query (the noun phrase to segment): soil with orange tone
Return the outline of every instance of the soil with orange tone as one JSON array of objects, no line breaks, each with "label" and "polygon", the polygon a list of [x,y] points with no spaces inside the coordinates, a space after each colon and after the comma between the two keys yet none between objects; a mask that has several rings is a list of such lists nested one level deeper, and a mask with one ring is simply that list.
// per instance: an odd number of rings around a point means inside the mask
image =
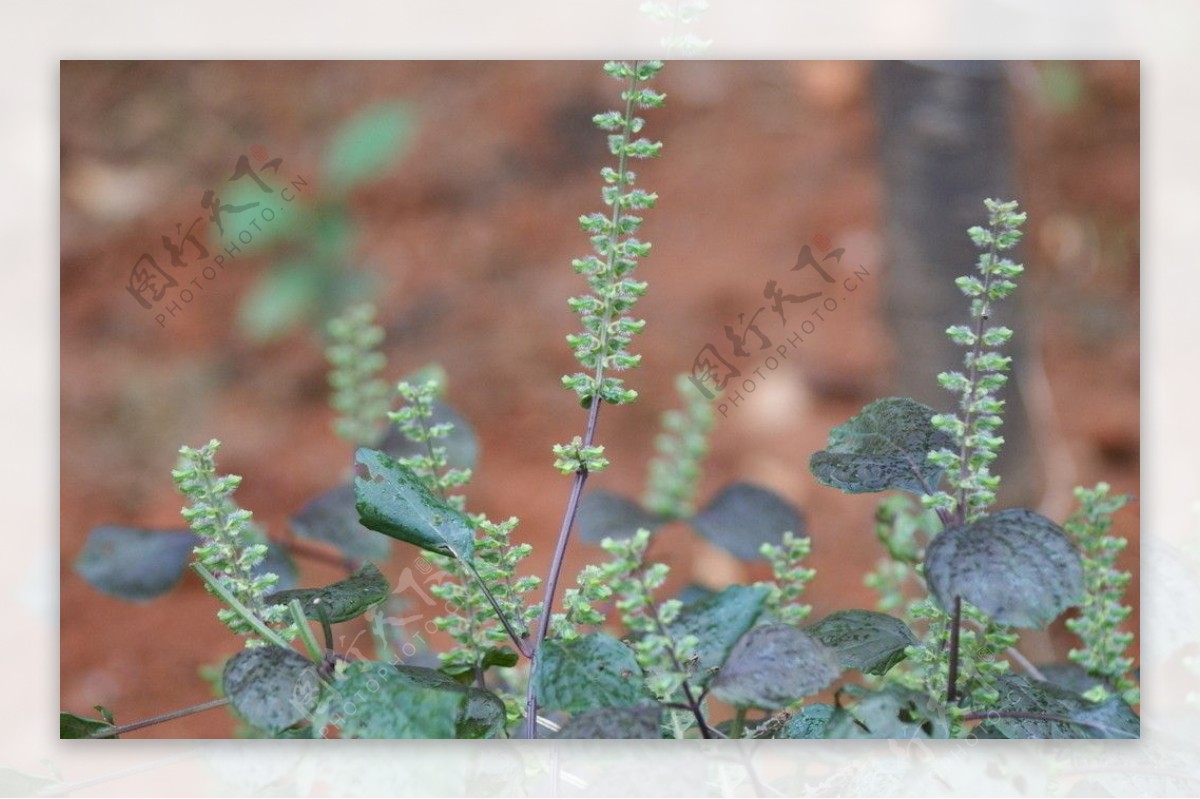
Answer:
[{"label": "soil with orange tone", "polygon": [[[131,264],[180,222],[197,217],[203,190],[227,178],[237,157],[257,145],[310,182],[300,202],[320,201],[323,151],[337,126],[372,102],[406,99],[420,115],[417,139],[409,157],[353,194],[356,234],[345,267],[378,275],[375,299],[388,332],[389,379],[437,360],[450,376],[450,400],[478,430],[482,455],[469,495],[471,508],[497,519],[520,516],[517,537],[536,545],[527,569],[545,573],[569,486],[551,467],[551,445],[582,433],[584,415],[559,378],[575,370],[564,336],[577,328],[564,300],[586,289],[569,264],[589,248],[574,219],[599,209],[598,169],[610,159],[590,116],[614,105],[619,87],[592,63],[226,63],[62,64],[61,482],[61,703],[80,714],[101,703],[126,722],[211,698],[198,672],[241,646],[215,619],[215,603],[191,577],[158,602],[134,606],[94,592],[71,568],[91,527],[105,522],[165,528],[182,526],[170,474],[179,447],[221,438],[220,469],[245,477],[236,499],[275,535],[306,500],[345,477],[351,450],[332,434],[321,342],[309,329],[261,346],[238,334],[238,303],[274,253],[250,248],[162,328],[124,290]],[[861,578],[882,554],[871,532],[874,496],[846,496],[816,484],[806,466],[830,430],[886,391],[892,365],[879,296],[889,274],[869,65],[850,63],[685,63],[669,64],[658,84],[669,96],[667,109],[647,112],[646,134],[666,142],[661,160],[637,165],[641,185],[661,195],[641,232],[655,247],[638,274],[651,288],[636,310],[649,324],[635,343],[644,365],[627,379],[642,396],[633,406],[603,409],[598,437],[613,465],[589,485],[639,495],[661,412],[675,405],[673,381],[708,343],[725,346],[724,326],[759,307],[768,280],[786,282],[800,246],[826,238],[845,251],[842,269],[866,274],[773,370],[752,354],[764,377],[721,417],[701,488],[702,502],[734,479],[762,482],[804,508],[818,576],[807,591],[815,616],[875,602]],[[1022,292],[1039,343],[1028,391],[1048,482],[1040,507],[1059,521],[1072,509],[1070,486],[1106,480],[1119,492],[1139,492],[1139,76],[1136,62],[1078,64],[1076,99],[1068,106],[1049,102],[1033,65],[1013,67],[1021,202],[1030,215]],[[653,552],[673,566],[673,587],[696,581],[713,587],[766,574],[717,554],[680,526],[664,530]],[[166,737],[228,737],[236,724],[226,712],[213,710],[136,734]],[[1132,542],[1120,565],[1136,573],[1129,596],[1137,597],[1137,507],[1122,512],[1115,527]],[[1062,635],[1031,639],[1034,659],[1062,658],[1070,642]],[[302,584],[320,585],[340,576],[335,568],[302,561]],[[601,551],[578,543],[570,549],[564,583]],[[383,571],[396,575],[420,553],[399,544]],[[774,320],[763,331],[783,343],[789,334]],[[362,630],[350,623],[346,643]]]}]

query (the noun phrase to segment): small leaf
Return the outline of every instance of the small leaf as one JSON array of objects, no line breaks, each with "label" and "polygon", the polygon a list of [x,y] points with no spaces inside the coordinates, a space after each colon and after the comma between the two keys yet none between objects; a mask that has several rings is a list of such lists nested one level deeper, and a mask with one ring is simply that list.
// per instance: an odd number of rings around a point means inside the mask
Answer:
[{"label": "small leaf", "polygon": [[316,713],[313,726],[320,731],[333,724],[345,738],[430,739],[497,737],[503,733],[505,720],[503,703],[491,693],[462,685],[453,679],[432,669],[376,662],[360,661],[349,665],[338,682],[328,691]]},{"label": "small leaf", "polygon": [[1041,628],[1054,619],[1067,608],[1078,603],[1083,597],[1083,573],[1081,557],[1062,529],[1041,515],[1025,509],[1008,509],[985,517],[968,525],[949,528],[935,537],[926,549],[925,572],[931,592],[944,611],[951,612],[956,595],[983,611],[998,623],[1024,627]]},{"label": "small leaf", "polygon": [[[441,401],[434,401],[428,425],[452,424],[453,428],[448,436],[435,441],[433,445],[445,448],[448,468],[456,469],[473,469],[477,465],[479,450],[478,439],[471,424],[451,406]],[[424,444],[413,443],[394,425],[390,425],[386,437],[378,448],[396,459],[405,457],[424,456],[428,454]],[[421,380],[421,374],[405,376],[410,383]]]},{"label": "small leaf", "polygon": [[754,623],[762,612],[763,605],[770,592],[767,587],[759,585],[746,586],[732,585],[720,592],[683,608],[679,616],[668,628],[669,635],[676,641],[686,635],[695,635],[699,642],[697,672],[692,682],[702,688],[708,683],[713,671],[724,664],[732,648]]},{"label": "small leaf", "polygon": [[[1000,693],[1000,700],[992,709],[998,712],[990,717],[975,731],[982,737],[996,735],[1009,738],[1064,739],[1092,738],[1139,738],[1141,721],[1128,705],[1115,694],[1103,703],[1092,702],[1072,692],[1049,683],[1032,680],[1022,675],[1001,675],[996,686]],[[1030,718],[1012,716],[1028,712]]]},{"label": "small leaf", "polygon": [[271,269],[259,275],[242,301],[238,315],[238,328],[253,341],[264,342],[283,336],[315,312],[320,306],[325,285],[329,279],[328,270],[318,263],[295,259],[288,259],[275,264]]},{"label": "small leaf", "polygon": [[840,673],[835,652],[797,628],[784,624],[769,624],[753,628],[741,638],[711,684],[711,691],[718,699],[736,707],[775,709],[816,693],[829,685]]},{"label": "small leaf", "polygon": [[806,537],[805,524],[800,511],[773,491],[748,483],[737,483],[724,488],[708,506],[690,521],[703,537],[742,560],[749,561],[763,558],[759,550],[763,544],[778,545],[787,531],[798,537]]},{"label": "small leaf", "polygon": [[837,611],[821,621],[806,628],[808,633],[836,651],[842,667],[856,669],[868,674],[883,675],[905,657],[904,651],[908,646],[918,644],[918,639],[902,621],[886,614],[861,610]]},{"label": "small leaf", "polygon": [[931,425],[934,410],[911,399],[893,397],[878,400],[868,405],[855,417],[831,431],[826,449],[811,456],[809,469],[820,483],[849,493],[859,493],[898,489],[924,494],[927,488],[936,489],[943,469],[926,462],[928,452],[955,446],[952,438]]},{"label": "small leaf", "polygon": [[949,737],[949,727],[946,719],[939,711],[934,701],[921,692],[908,690],[892,684],[879,692],[867,692],[854,706],[836,708],[826,725],[824,734],[826,738],[871,739],[943,739]]},{"label": "small leaf", "polygon": [[321,621],[321,613],[317,608],[323,608],[329,623],[344,622],[355,618],[386,599],[390,591],[389,582],[373,564],[367,563],[346,579],[321,588],[284,590],[267,595],[264,601],[274,605],[288,605],[292,599],[298,599],[307,618],[316,621]]},{"label": "small leaf", "polygon": [[300,537],[333,545],[347,557],[361,561],[386,559],[390,549],[390,542],[388,538],[364,527],[359,521],[354,485],[345,484],[319,495],[309,502],[290,519],[291,526]]},{"label": "small leaf", "polygon": [[662,523],[662,519],[645,510],[633,500],[611,492],[598,490],[585,494],[580,502],[577,519],[580,538],[584,541],[598,545],[606,538],[617,540],[630,538],[640,529],[646,529],[652,532]]},{"label": "small leaf", "polygon": [[222,674],[222,688],[235,710],[248,723],[271,734],[277,733],[308,717],[316,705],[320,691],[320,681],[314,664],[293,650],[275,646],[262,646],[241,650],[227,661]]},{"label": "small leaf", "polygon": [[819,739],[824,737],[824,730],[835,709],[832,705],[820,703],[815,703],[804,707],[790,718],[779,733],[778,738],[795,739]]},{"label": "small leaf", "polygon": [[348,120],[334,135],[326,161],[326,173],[333,187],[343,189],[369,178],[382,177],[380,173],[402,156],[411,140],[414,127],[414,117],[408,106],[402,103],[393,102],[374,106],[360,112]]},{"label": "small leaf", "polygon": [[550,710],[561,710],[574,714],[605,708],[634,706],[648,699],[644,686],[644,676],[631,649],[611,636],[601,633],[594,633],[570,641],[546,640],[539,651],[536,677],[539,705]]},{"label": "small leaf", "polygon": [[[81,739],[92,738],[95,734],[104,732],[113,728],[112,720],[93,719],[66,712],[60,712],[60,739]],[[115,738],[119,736],[107,736]]]},{"label": "small leaf", "polygon": [[371,529],[436,553],[447,555],[469,562],[473,559],[474,533],[469,518],[434,495],[414,472],[380,451],[362,448],[356,454],[357,463],[367,467],[369,476],[355,478],[357,508],[362,524]]},{"label": "small leaf", "polygon": [[555,737],[562,739],[661,739],[662,735],[660,726],[661,706],[655,704],[635,707],[607,708],[592,711],[572,718]]},{"label": "small leaf", "polygon": [[198,537],[189,531],[161,531],[112,525],[106,525],[91,529],[83,551],[75,562],[75,570],[93,587],[109,595],[129,601],[144,602],[165,593],[178,583],[187,566]]}]

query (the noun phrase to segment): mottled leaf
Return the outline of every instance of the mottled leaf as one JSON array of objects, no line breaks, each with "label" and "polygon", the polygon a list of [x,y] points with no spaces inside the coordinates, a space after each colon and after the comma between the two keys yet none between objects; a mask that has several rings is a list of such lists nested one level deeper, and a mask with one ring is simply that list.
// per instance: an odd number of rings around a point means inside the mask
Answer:
[{"label": "mottled leaf", "polygon": [[[451,406],[443,402],[434,401],[428,425],[452,424],[453,428],[448,436],[436,441],[435,445],[445,448],[448,467],[456,469],[474,469],[477,463],[479,450],[478,439],[471,424]],[[428,454],[424,444],[415,443],[406,437],[396,425],[391,425],[383,442],[378,448],[394,458],[424,456]],[[404,378],[415,381],[420,380],[420,375],[412,375]]]},{"label": "mottled leaf", "polygon": [[412,138],[415,120],[412,111],[405,103],[389,102],[370,107],[347,120],[334,134],[326,160],[326,176],[334,189],[344,189],[367,179],[378,179],[386,169],[403,154]]},{"label": "mottled leaf", "polygon": [[[91,738],[96,734],[111,730],[114,726],[109,720],[88,718],[66,712],[60,712],[60,739],[82,739]],[[119,736],[107,736],[115,738]]]},{"label": "mottled leaf", "polygon": [[1060,527],[1039,514],[1023,509],[1011,509],[995,513],[968,525],[949,528],[934,538],[927,548],[925,558],[925,574],[931,592],[944,611],[951,612],[956,595],[983,611],[1000,624],[1038,628],[1045,626],[1067,608],[1081,601],[1083,594],[1083,574],[1081,556]]},{"label": "mottled leaf", "polygon": [[790,718],[779,733],[778,738],[797,739],[819,739],[824,737],[825,728],[835,709],[832,705],[820,703],[815,703],[804,707]]},{"label": "mottled leaf", "polygon": [[355,478],[356,505],[362,524],[369,528],[428,550],[470,562],[473,556],[474,542],[473,527],[468,517],[433,494],[413,471],[380,451],[362,448],[357,451],[356,462],[368,469],[368,476]]},{"label": "mottled leaf", "polygon": [[273,734],[289,727],[308,717],[316,705],[320,690],[320,681],[314,664],[293,650],[275,646],[262,646],[241,650],[227,661],[222,674],[222,686],[233,707],[244,720],[253,726]]},{"label": "mottled leaf", "polygon": [[290,519],[291,527],[300,537],[333,545],[344,555],[358,561],[381,561],[387,558],[391,544],[387,537],[365,527],[359,522],[354,485],[345,484],[319,495],[309,502]]},{"label": "mottled leaf", "polygon": [[862,610],[837,611],[824,619],[806,628],[808,633],[836,651],[841,665],[870,674],[883,675],[905,657],[904,651],[907,647],[918,643],[917,638],[902,621],[886,614]]},{"label": "mottled leaf", "polygon": [[610,492],[598,490],[587,493],[581,499],[577,516],[577,522],[580,538],[588,543],[599,544],[606,538],[617,540],[630,538],[641,528],[653,531],[662,523],[662,519],[646,511],[636,502],[623,496]]},{"label": "mottled leaf", "polygon": [[589,712],[572,718],[555,737],[562,739],[662,739],[660,723],[661,707],[657,704],[634,707],[606,708]]},{"label": "mottled leaf", "polygon": [[104,524],[91,530],[83,551],[75,562],[75,570],[93,587],[111,596],[130,601],[148,601],[166,592],[178,583],[189,562],[197,537],[188,530],[161,531]]},{"label": "mottled leaf", "polygon": [[314,726],[321,731],[333,725],[345,738],[429,739],[498,737],[503,732],[505,720],[503,703],[491,693],[466,686],[433,669],[374,662],[361,661],[349,665],[335,685],[328,690],[315,715]]},{"label": "mottled leaf", "polygon": [[284,590],[268,595],[264,600],[269,604],[287,605],[294,599],[298,599],[307,618],[316,621],[321,621],[321,607],[330,623],[343,622],[355,618],[386,599],[390,591],[389,582],[373,564],[367,563],[348,578],[321,588]]},{"label": "mottled leaf", "polygon": [[863,692],[859,701],[851,706],[836,708],[826,725],[824,734],[826,738],[873,739],[941,739],[949,737],[948,721],[937,707],[936,703],[922,692],[907,690],[899,686],[891,685],[878,692]]},{"label": "mottled leaf", "polygon": [[647,699],[643,674],[631,649],[611,636],[601,633],[594,633],[569,641],[547,639],[539,649],[536,681],[539,704],[549,710],[561,710],[574,714],[602,708],[633,706]]},{"label": "mottled leaf", "polygon": [[930,421],[935,411],[908,398],[891,397],[878,400],[866,406],[859,414],[830,432],[826,449],[811,455],[810,470],[820,483],[851,493],[876,492],[891,489],[901,489],[920,494],[937,487],[942,470],[926,461],[928,452],[955,446],[950,436],[935,429]]},{"label": "mottled leaf", "polygon": [[806,536],[804,520],[800,511],[773,491],[748,483],[737,483],[728,486],[719,493],[708,506],[691,520],[692,525],[703,537],[742,560],[761,559],[760,548],[764,544],[778,545],[787,531],[798,537]]},{"label": "mottled leaf", "polygon": [[998,679],[999,702],[990,709],[995,711],[977,730],[979,737],[993,737],[1048,739],[1109,738],[1127,739],[1140,737],[1140,720],[1128,705],[1117,696],[1111,696],[1103,703],[1092,702],[1072,692],[1047,682],[1036,681],[1022,675],[1003,675]]},{"label": "mottled leaf", "polygon": [[733,585],[720,592],[683,608],[678,618],[667,629],[673,639],[678,640],[686,635],[695,635],[699,641],[697,671],[692,683],[701,687],[707,685],[713,670],[722,666],[736,643],[756,621],[761,613],[769,591],[768,587],[757,585],[747,586]]},{"label": "mottled leaf", "polygon": [[722,701],[737,707],[776,709],[818,692],[829,685],[840,673],[835,652],[797,628],[784,624],[769,624],[753,628],[740,639],[710,685],[712,694]]}]

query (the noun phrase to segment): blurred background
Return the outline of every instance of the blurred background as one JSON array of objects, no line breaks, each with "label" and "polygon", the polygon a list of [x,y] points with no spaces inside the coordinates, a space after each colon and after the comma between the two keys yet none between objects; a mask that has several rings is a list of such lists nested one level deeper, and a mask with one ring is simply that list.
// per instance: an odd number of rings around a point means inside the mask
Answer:
[{"label": "blurred background", "polygon": [[[376,302],[386,332],[389,381],[436,360],[449,373],[449,401],[476,427],[481,449],[469,506],[494,518],[521,517],[516,539],[535,543],[528,569],[543,575],[570,485],[551,468],[550,446],[582,433],[584,414],[558,380],[575,367],[563,337],[577,328],[565,299],[584,290],[569,261],[589,252],[575,219],[600,208],[598,170],[611,160],[591,115],[616,106],[620,87],[591,62],[62,62],[61,84],[61,704],[81,714],[100,702],[125,723],[212,697],[200,673],[241,646],[215,619],[215,603],[191,576],[162,600],[134,606],[93,591],[71,568],[92,526],[111,523],[168,529],[182,527],[170,474],[179,446],[222,439],[219,468],[245,477],[236,499],[276,536],[307,499],[344,479],[351,450],[332,433],[320,328],[328,312],[359,296]],[[983,196],[1016,198],[1031,217],[1019,258],[1027,267],[1009,323],[1021,332],[1003,503],[1031,506],[1061,522],[1073,509],[1071,488],[1104,480],[1126,494],[1139,488],[1139,71],[1137,62],[984,63],[672,62],[660,76],[668,107],[646,113],[646,135],[665,142],[662,159],[636,165],[640,185],[661,195],[641,233],[655,248],[638,273],[651,287],[635,310],[649,324],[634,345],[644,365],[627,377],[642,399],[601,414],[599,437],[614,465],[588,485],[639,496],[661,413],[678,403],[672,385],[707,344],[727,348],[724,328],[755,312],[771,279],[794,291],[800,248],[844,249],[838,277],[862,272],[857,288],[719,421],[700,493],[702,505],[726,482],[749,479],[773,488],[804,509],[818,573],[807,593],[815,615],[875,603],[860,579],[882,554],[871,529],[876,496],[847,496],[816,484],[806,466],[829,432],[877,396],[904,392],[944,410],[953,399],[928,381],[948,363],[939,331],[965,319],[965,304],[942,291],[974,264],[964,228],[984,221]],[[701,543],[682,528],[664,530],[653,553],[673,565],[674,586],[695,582],[713,587],[766,575]],[[216,710],[141,732],[162,737],[228,736],[235,722]],[[1121,565],[1135,573],[1129,596],[1138,596],[1137,505],[1117,516],[1117,532],[1132,539]],[[1034,660],[1062,659],[1070,642],[1052,634],[1028,639]],[[571,548],[563,584],[601,551],[579,542]],[[336,568],[304,562],[300,581],[314,586],[338,578]],[[420,554],[401,544],[383,571],[395,575]],[[765,333],[785,339],[770,309],[760,317]]]}]

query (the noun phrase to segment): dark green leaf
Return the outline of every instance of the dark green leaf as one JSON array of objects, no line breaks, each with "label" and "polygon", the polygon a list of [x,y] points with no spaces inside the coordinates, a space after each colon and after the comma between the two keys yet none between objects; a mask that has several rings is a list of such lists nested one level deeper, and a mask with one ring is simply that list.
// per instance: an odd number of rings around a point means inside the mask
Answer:
[{"label": "dark green leaf", "polygon": [[810,458],[810,470],[820,483],[851,493],[876,492],[891,489],[901,489],[922,495],[938,485],[942,469],[927,463],[927,453],[945,448],[952,449],[954,442],[948,435],[935,429],[930,421],[935,411],[908,398],[891,397],[878,400],[866,406],[857,416],[831,431],[826,449],[816,453]]},{"label": "dark green leaf", "polygon": [[[431,409],[432,415],[428,421],[429,425],[453,424],[453,429],[448,436],[435,442],[436,446],[445,447],[448,467],[456,469],[474,469],[477,463],[479,451],[478,440],[471,424],[451,406],[443,402],[435,401]],[[412,442],[395,425],[391,425],[384,440],[378,448],[391,456],[397,458],[428,455],[425,445]],[[419,374],[404,378],[412,381],[420,380]]]},{"label": "dark green leaf", "polygon": [[265,600],[268,604],[287,605],[294,599],[298,599],[307,618],[316,621],[322,620],[319,608],[324,608],[325,616],[330,623],[339,623],[355,618],[386,599],[390,591],[390,586],[387,580],[373,564],[367,563],[346,579],[321,588],[288,590],[276,592],[267,596]]},{"label": "dark green leaf", "polygon": [[320,691],[320,681],[314,664],[293,650],[275,646],[262,646],[241,650],[226,662],[222,677],[222,688],[234,708],[246,722],[270,734],[279,732],[308,717],[316,705]]},{"label": "dark green leaf", "polygon": [[718,593],[712,589],[705,586],[694,583],[690,583],[681,589],[675,598],[685,605],[693,604]]},{"label": "dark green leaf", "polygon": [[652,532],[662,523],[661,519],[645,510],[633,500],[611,492],[597,490],[585,494],[580,502],[577,519],[580,538],[588,543],[599,544],[606,538],[617,540],[631,538],[641,527]]},{"label": "dark green leaf", "polygon": [[541,706],[549,710],[561,710],[574,714],[602,708],[633,706],[647,699],[642,672],[631,649],[616,639],[603,633],[594,633],[570,641],[546,640],[539,650],[536,680],[538,699]]},{"label": "dark green leaf", "polygon": [[946,719],[937,708],[936,703],[923,693],[891,685],[878,692],[866,692],[855,705],[835,709],[825,728],[825,738],[920,739],[949,737],[949,727]]},{"label": "dark green leaf", "polygon": [[943,610],[951,613],[955,595],[983,611],[998,623],[1024,627],[1042,628],[1069,607],[1078,603],[1083,597],[1083,573],[1081,556],[1060,527],[1039,514],[1023,509],[1009,509],[985,517],[968,525],[949,528],[935,537],[926,549],[925,572],[930,590]]},{"label": "dark green leaf", "polygon": [[309,502],[290,519],[291,526],[300,537],[331,544],[347,557],[361,561],[387,559],[391,544],[387,537],[365,527],[359,522],[354,485],[345,484],[320,495]]},{"label": "dark green leaf", "polygon": [[189,562],[192,550],[198,539],[192,532],[184,530],[161,531],[112,525],[105,525],[91,529],[84,549],[75,562],[75,570],[93,587],[111,596],[130,601],[148,601],[166,592],[178,583]]},{"label": "dark green leaf", "polygon": [[732,585],[720,592],[684,608],[677,619],[669,626],[668,631],[672,638],[677,640],[686,635],[694,635],[699,639],[697,673],[692,683],[701,687],[707,685],[713,670],[722,666],[736,643],[751,627],[760,615],[769,592],[767,587],[758,585],[746,586]]},{"label": "dark green leaf", "polygon": [[[1139,738],[1141,721],[1128,705],[1117,696],[1111,696],[1103,703],[1092,702],[1072,692],[1046,682],[1036,681],[1022,675],[1002,675],[996,685],[1001,695],[998,704],[988,710],[997,711],[979,727],[980,735],[986,737],[994,733],[1008,738],[1061,739],[1094,738]],[[1019,714],[1030,714],[1021,718]]]},{"label": "dark green leaf", "polygon": [[743,560],[761,559],[760,548],[765,543],[776,545],[780,543],[785,532],[791,532],[798,537],[806,536],[804,520],[800,511],[777,494],[765,488],[747,483],[735,483],[723,489],[708,506],[691,520],[692,525],[706,539]]},{"label": "dark green leaf", "polygon": [[797,628],[784,624],[767,624],[752,629],[741,638],[711,684],[711,693],[722,701],[737,707],[776,709],[813,694],[828,686],[840,673],[835,652]]},{"label": "dark green leaf", "polygon": [[634,707],[606,708],[589,712],[571,719],[555,737],[562,739],[662,739],[660,724],[661,707],[657,704]]},{"label": "dark green leaf", "polygon": [[406,103],[392,102],[368,108],[349,119],[333,136],[326,162],[326,174],[333,189],[345,189],[366,179],[383,177],[381,173],[404,154],[411,140],[414,127],[413,115]]},{"label": "dark green leaf", "polygon": [[314,726],[320,731],[331,725],[339,728],[343,738],[406,738],[429,739],[498,737],[503,732],[505,720],[503,702],[488,692],[462,685],[452,678],[431,669],[361,661],[348,665],[341,678],[328,692],[317,711]]},{"label": "dark green leaf", "polygon": [[356,454],[356,462],[368,469],[368,477],[355,478],[357,507],[362,524],[371,529],[437,553],[452,556],[467,562],[473,559],[474,533],[469,518],[434,495],[414,472],[380,451],[362,448]]},{"label": "dark green leaf", "polygon": [[1073,693],[1081,695],[1098,686],[1104,686],[1107,690],[1111,690],[1111,686],[1104,680],[1090,674],[1078,664],[1072,663],[1056,663],[1058,664],[1039,665],[1038,669],[1045,678],[1052,684]]},{"label": "dark green leaf", "polygon": [[93,737],[96,733],[100,733],[112,729],[113,725],[110,720],[87,718],[66,712],[60,712],[60,739],[84,739]]},{"label": "dark green leaf", "polygon": [[869,674],[882,675],[903,659],[905,647],[919,643],[917,638],[902,621],[885,614],[862,610],[837,611],[819,622],[808,627],[806,632],[836,650],[842,667],[855,669]]},{"label": "dark green leaf", "polygon": [[835,709],[832,705],[816,703],[804,707],[790,718],[777,737],[791,739],[819,739],[825,737],[824,730]]}]

